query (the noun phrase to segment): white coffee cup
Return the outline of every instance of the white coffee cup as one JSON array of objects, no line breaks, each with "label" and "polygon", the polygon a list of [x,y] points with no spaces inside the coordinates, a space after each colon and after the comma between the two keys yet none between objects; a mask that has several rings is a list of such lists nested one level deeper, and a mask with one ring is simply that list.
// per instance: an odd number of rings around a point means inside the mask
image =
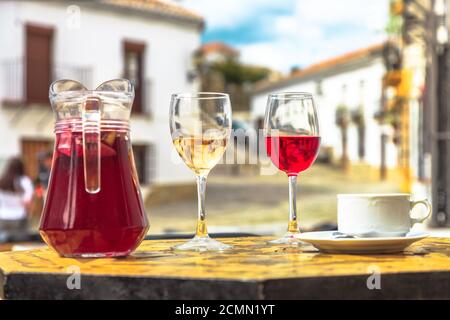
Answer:
[{"label": "white coffee cup", "polygon": [[[416,201],[411,201],[411,194],[337,194],[338,202],[338,231],[350,235],[364,237],[376,237],[405,236],[411,229],[414,224],[422,222],[429,217],[432,211],[430,203],[426,200]],[[416,218],[411,217],[411,212],[414,207],[422,203],[427,209],[426,217]]]}]

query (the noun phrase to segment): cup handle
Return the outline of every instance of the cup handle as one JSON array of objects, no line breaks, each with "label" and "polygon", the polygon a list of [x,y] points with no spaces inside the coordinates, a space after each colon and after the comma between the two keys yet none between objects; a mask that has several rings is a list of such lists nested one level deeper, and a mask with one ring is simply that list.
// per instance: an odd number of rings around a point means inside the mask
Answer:
[{"label": "cup handle", "polygon": [[424,217],[418,218],[413,218],[411,217],[412,224],[421,223],[424,221],[431,215],[432,211],[432,207],[429,201],[425,199],[424,200],[416,201],[411,201],[411,211],[416,205],[423,204],[427,209],[427,213]]}]

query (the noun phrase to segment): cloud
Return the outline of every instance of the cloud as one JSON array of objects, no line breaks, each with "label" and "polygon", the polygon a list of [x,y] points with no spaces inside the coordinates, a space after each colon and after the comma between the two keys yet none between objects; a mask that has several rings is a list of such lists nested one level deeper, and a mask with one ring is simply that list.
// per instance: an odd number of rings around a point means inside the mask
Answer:
[{"label": "cloud", "polygon": [[185,0],[180,3],[185,7],[200,13],[206,18],[207,28],[211,31],[218,29],[226,29],[231,28],[245,21],[253,19],[260,13],[264,12],[267,13],[285,12],[292,9],[292,7],[295,1],[293,0],[209,0]]},{"label": "cloud", "polygon": [[371,27],[377,24],[382,27],[388,12],[387,5],[389,1],[383,0],[342,0],[338,1],[330,0],[297,0],[296,5],[295,14],[294,18],[303,24],[314,24],[324,26],[332,26],[338,24],[345,24],[356,25],[362,27]]},{"label": "cloud", "polygon": [[241,52],[241,60],[249,64],[262,65],[268,66],[276,70],[287,72],[294,66],[304,67],[335,56],[380,42],[384,39],[382,36],[368,38],[364,33],[355,33],[350,36],[332,38],[322,41],[311,41],[304,37],[300,40],[294,41],[285,38],[274,41],[262,42],[238,46],[238,48]]},{"label": "cloud", "polygon": [[389,0],[257,0],[229,0],[225,1],[197,0],[185,0],[183,4],[205,16],[207,23],[207,27],[204,40],[221,40],[227,42],[241,50],[241,57],[244,62],[264,65],[286,72],[293,66],[306,66],[324,59],[379,42],[385,39],[383,29],[387,22]]}]

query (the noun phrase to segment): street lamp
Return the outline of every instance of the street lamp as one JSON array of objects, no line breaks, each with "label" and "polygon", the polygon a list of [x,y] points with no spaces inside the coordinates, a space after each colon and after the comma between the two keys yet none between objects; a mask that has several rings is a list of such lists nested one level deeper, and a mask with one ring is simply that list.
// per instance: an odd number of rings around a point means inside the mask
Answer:
[{"label": "street lamp", "polygon": [[436,38],[437,50],[441,54],[449,40],[447,24],[447,0],[435,0],[433,10],[435,14],[436,18],[436,35],[435,33]]}]

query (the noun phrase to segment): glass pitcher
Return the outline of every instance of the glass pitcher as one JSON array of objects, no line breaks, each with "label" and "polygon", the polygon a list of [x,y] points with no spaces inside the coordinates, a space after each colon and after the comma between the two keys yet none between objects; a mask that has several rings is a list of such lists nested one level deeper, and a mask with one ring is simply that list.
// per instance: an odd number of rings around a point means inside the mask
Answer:
[{"label": "glass pitcher", "polygon": [[94,91],[88,90],[80,83],[72,80],[60,80],[53,83],[50,88],[50,99],[56,119],[55,131],[56,139],[49,186],[40,226],[40,232],[45,242],[62,256],[69,257],[108,257],[128,255],[139,245],[148,230],[149,226],[140,191],[130,140],[129,120],[135,90],[128,80],[119,79],[105,82]]}]

